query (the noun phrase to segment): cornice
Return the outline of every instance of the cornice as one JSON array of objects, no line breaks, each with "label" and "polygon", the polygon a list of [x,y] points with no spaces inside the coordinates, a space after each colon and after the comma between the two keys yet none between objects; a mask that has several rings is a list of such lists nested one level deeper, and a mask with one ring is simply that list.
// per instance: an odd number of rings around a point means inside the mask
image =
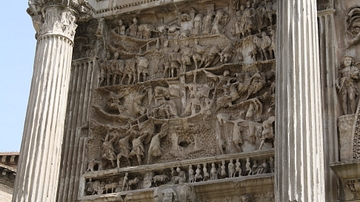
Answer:
[{"label": "cornice", "polygon": [[124,13],[141,10],[147,8],[149,8],[163,5],[189,1],[190,0],[89,0],[89,3],[93,9],[95,18],[104,17],[115,15],[118,15]]}]

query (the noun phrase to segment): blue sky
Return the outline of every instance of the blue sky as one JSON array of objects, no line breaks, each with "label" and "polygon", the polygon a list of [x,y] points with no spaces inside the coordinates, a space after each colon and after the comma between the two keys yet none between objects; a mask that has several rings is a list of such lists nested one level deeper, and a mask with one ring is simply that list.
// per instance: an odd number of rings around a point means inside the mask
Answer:
[{"label": "blue sky", "polygon": [[2,0],[0,4],[2,8],[0,19],[1,30],[0,33],[0,104],[0,152],[9,151],[19,151],[20,149],[22,134],[23,130],[32,73],[36,42],[35,37],[34,39],[35,32],[33,28],[30,16],[26,12],[27,6],[27,0],[16,0],[6,1]]}]

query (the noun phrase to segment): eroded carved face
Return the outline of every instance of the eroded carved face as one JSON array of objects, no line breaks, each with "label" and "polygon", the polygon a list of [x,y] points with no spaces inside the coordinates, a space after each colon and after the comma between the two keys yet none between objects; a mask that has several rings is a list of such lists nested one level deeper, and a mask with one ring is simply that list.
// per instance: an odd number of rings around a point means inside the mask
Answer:
[{"label": "eroded carved face", "polygon": [[344,63],[345,67],[351,66],[353,63],[353,59],[350,57],[345,57],[343,60],[343,65]]}]

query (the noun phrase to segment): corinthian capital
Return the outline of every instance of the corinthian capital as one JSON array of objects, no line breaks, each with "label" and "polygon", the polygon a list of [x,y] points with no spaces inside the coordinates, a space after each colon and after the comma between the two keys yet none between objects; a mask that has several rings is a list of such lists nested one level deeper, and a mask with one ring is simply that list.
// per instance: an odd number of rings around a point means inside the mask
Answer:
[{"label": "corinthian capital", "polygon": [[40,36],[48,34],[54,34],[61,35],[73,40],[75,34],[75,30],[77,26],[76,23],[77,20],[90,17],[92,13],[91,7],[86,0],[28,0],[29,7],[27,11],[32,18],[34,27],[37,33],[37,36]]}]

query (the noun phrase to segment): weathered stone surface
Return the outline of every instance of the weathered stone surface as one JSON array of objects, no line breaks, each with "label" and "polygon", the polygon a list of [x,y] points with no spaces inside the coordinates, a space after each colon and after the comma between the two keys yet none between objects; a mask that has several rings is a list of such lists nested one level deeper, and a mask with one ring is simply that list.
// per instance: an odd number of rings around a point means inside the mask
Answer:
[{"label": "weathered stone surface", "polygon": [[[32,1],[28,12],[32,17],[39,42],[34,77],[44,82],[33,86],[29,104],[29,114],[36,113],[27,119],[23,147],[32,160],[26,170],[21,170],[24,179],[31,179],[23,184],[34,194],[30,198],[41,200],[40,187],[50,187],[57,191],[57,201],[183,201],[182,189],[188,189],[191,196],[187,201],[249,201],[275,201],[274,192],[278,201],[322,201],[349,200],[353,195],[346,186],[337,185],[338,178],[330,169],[329,163],[358,158],[360,149],[358,93],[359,29],[359,3],[355,0],[340,1],[326,0],[279,1],[237,0],[206,1],[158,0],[113,1],[108,0],[70,1]],[[61,152],[60,177],[46,182],[42,175],[37,176],[34,171],[44,171],[51,162],[49,157],[57,153],[54,169],[59,168],[59,156]],[[62,120],[51,119],[59,126],[57,139],[52,142],[46,131],[56,130],[49,124],[42,124],[51,114]],[[55,92],[47,91],[69,83],[69,93],[62,91],[62,101],[54,101]],[[56,54],[62,42],[68,42],[65,56]],[[58,148],[57,152],[39,150],[35,145],[39,142],[46,148]],[[63,85],[57,78],[69,78]],[[70,59],[73,63],[70,71]],[[277,99],[275,104],[275,86]],[[341,164],[343,170],[348,168]]]}]

